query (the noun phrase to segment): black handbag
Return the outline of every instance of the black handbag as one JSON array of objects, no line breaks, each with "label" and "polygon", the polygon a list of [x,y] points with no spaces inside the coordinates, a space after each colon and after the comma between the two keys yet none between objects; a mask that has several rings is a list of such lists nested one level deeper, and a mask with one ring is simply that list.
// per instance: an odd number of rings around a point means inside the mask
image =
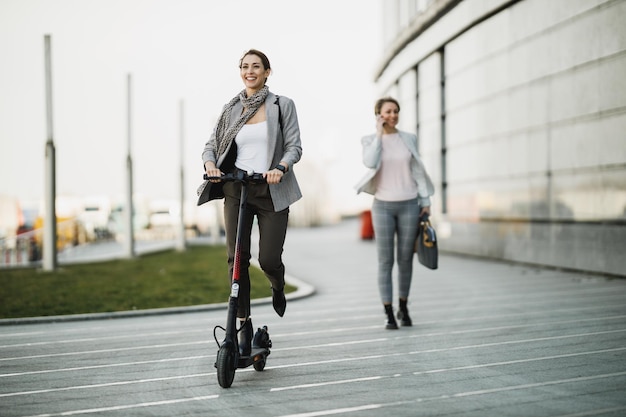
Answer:
[{"label": "black handbag", "polygon": [[438,268],[438,246],[435,229],[431,225],[427,215],[420,217],[419,222],[417,238],[415,244],[415,250],[419,263],[428,268],[433,270]]}]

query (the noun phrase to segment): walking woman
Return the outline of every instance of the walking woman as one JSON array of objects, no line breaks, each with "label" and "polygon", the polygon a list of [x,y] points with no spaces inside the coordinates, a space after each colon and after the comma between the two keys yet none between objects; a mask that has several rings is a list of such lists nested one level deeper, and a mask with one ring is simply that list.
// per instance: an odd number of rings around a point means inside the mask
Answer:
[{"label": "walking woman", "polygon": [[419,217],[425,214],[430,214],[430,198],[434,193],[433,185],[418,154],[416,135],[397,129],[400,109],[399,103],[394,98],[386,97],[378,100],[375,105],[376,133],[362,138],[363,163],[369,170],[356,187],[358,194],[362,191],[374,195],[372,218],[377,249],[378,265],[378,283],[380,295],[387,318],[386,329],[397,329],[398,325],[394,317],[392,302],[393,295],[392,272],[394,264],[394,252],[397,252],[399,309],[397,315],[403,326],[412,326],[407,306],[412,277],[414,249]]},{"label": "walking woman", "polygon": [[[249,356],[253,334],[253,328],[250,318],[250,282],[249,273],[251,237],[254,216],[256,216],[259,229],[259,263],[270,283],[273,291],[273,307],[280,318],[285,314],[286,302],[284,293],[285,273],[282,256],[288,222],[289,206],[302,197],[293,169],[294,164],[300,160],[302,152],[299,126],[295,106],[292,100],[284,96],[278,96],[270,92],[266,82],[271,72],[270,63],[265,53],[252,49],[244,53],[239,63],[240,75],[245,88],[225,105],[212,134],[204,149],[202,157],[206,174],[211,177],[218,177],[224,174],[239,171],[262,173],[268,184],[252,184],[248,185],[247,213],[242,240],[238,317],[243,330],[239,333],[241,354]],[[213,199],[224,198],[224,214],[228,255],[229,274],[232,278],[241,183],[215,180],[205,184],[199,191],[198,205]]]}]

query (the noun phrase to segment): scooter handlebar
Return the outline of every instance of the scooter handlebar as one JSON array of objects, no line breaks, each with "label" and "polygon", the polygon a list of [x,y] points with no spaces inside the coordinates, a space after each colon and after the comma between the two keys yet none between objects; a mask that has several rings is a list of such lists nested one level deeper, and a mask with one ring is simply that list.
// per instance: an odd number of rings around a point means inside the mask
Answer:
[{"label": "scooter handlebar", "polygon": [[267,182],[265,178],[262,173],[258,173],[248,174],[242,171],[238,171],[235,173],[231,173],[225,174],[219,177],[209,176],[205,173],[203,177],[205,181],[206,180],[219,180],[225,182],[231,181],[231,182],[235,181],[251,183],[259,184]]}]

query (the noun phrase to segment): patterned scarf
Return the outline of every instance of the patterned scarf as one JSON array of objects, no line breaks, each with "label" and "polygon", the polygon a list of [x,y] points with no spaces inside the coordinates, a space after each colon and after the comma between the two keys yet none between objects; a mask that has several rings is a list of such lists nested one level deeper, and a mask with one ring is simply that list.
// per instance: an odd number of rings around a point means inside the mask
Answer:
[{"label": "patterned scarf", "polygon": [[[236,136],[239,131],[243,126],[257,111],[266,99],[270,88],[266,85],[250,97],[246,97],[246,90],[244,89],[227,104],[219,119],[216,130],[216,159],[218,159],[228,148]],[[232,126],[228,126],[232,110],[237,101],[241,101],[245,109],[243,113]]]}]

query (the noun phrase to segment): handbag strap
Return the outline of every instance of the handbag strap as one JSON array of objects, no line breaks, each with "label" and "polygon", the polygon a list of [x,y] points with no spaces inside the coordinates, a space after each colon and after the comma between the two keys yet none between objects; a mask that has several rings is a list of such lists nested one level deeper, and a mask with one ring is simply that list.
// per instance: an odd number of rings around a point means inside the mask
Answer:
[{"label": "handbag strap", "polygon": [[279,119],[279,125],[281,133],[283,136],[284,139],[283,124],[281,108],[279,101],[279,96],[277,94],[275,103],[278,107]]}]

